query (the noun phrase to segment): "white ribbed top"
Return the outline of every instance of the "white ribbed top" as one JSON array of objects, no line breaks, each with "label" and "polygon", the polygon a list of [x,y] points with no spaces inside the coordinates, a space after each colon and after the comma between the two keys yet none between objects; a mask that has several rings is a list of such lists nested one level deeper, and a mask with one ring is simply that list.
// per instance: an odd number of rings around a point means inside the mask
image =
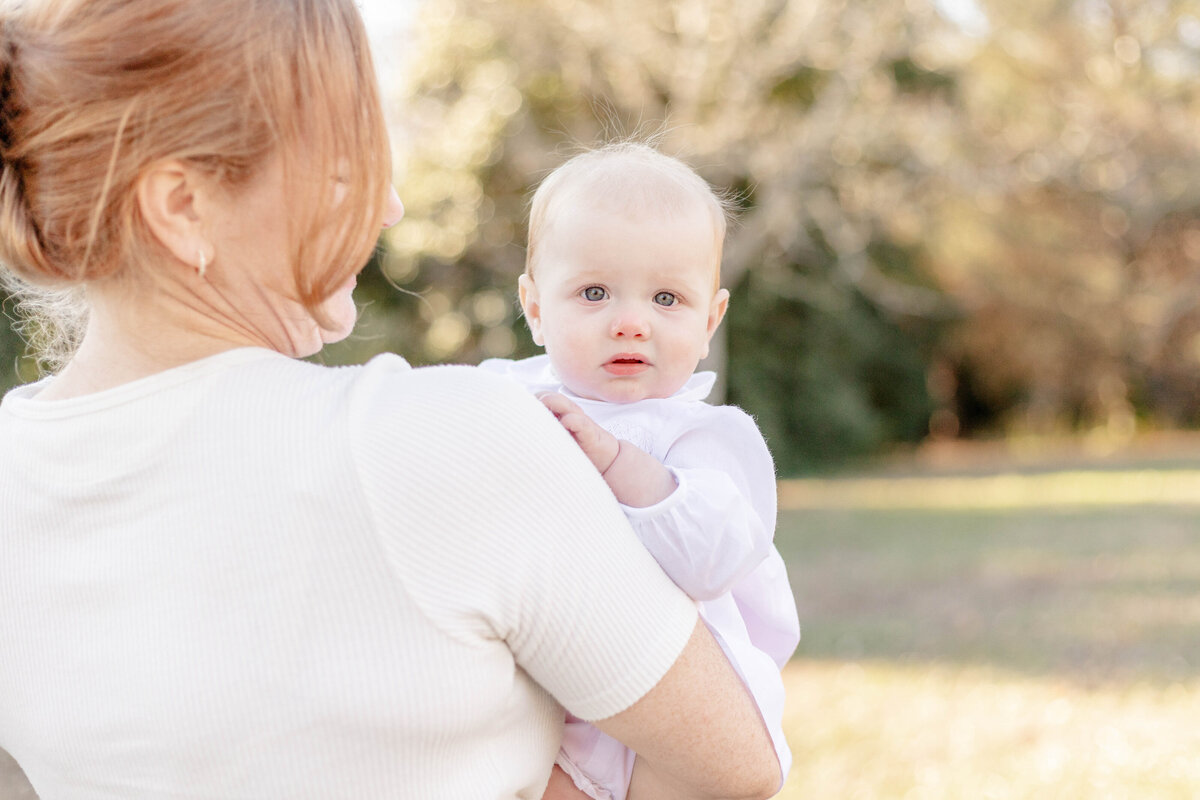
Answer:
[{"label": "white ribbed top", "polygon": [[364,367],[334,369],[298,362],[264,350],[243,348],[93,395],[61,402],[36,400],[37,385],[13,390],[0,405],[0,745],[19,761],[43,800],[66,798],[288,798],[539,798],[558,745],[563,704],[581,718],[603,718],[624,709],[654,685],[678,655],[695,624],[695,610],[640,546],[601,479],[552,416],[517,386],[467,367],[410,368],[396,356],[379,357]]}]

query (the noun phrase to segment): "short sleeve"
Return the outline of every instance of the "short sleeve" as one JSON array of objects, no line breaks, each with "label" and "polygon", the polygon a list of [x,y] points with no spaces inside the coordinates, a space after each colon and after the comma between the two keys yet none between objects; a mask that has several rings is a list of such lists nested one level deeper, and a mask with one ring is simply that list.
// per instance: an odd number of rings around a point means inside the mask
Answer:
[{"label": "short sleeve", "polygon": [[603,480],[549,412],[515,383],[469,367],[436,367],[410,370],[398,359],[376,359],[367,366],[352,393],[350,431],[357,468],[386,553],[397,575],[431,621],[448,635],[469,643],[503,639],[520,666],[571,712],[584,719],[602,719],[624,710],[655,685],[675,661],[690,636],[696,621],[695,605],[672,584],[636,538]]}]

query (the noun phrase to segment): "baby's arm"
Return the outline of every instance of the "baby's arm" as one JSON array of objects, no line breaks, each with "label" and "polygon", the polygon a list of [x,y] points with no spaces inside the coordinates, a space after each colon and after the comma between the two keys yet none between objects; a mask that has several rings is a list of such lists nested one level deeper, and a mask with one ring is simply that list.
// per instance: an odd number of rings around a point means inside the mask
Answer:
[{"label": "baby's arm", "polygon": [[677,487],[672,473],[657,460],[630,442],[618,439],[595,422],[575,403],[561,394],[543,393],[538,397],[572,436],[599,471],[618,501],[627,506],[638,508],[652,506],[667,498]]},{"label": "baby's arm", "polygon": [[668,458],[670,468],[629,442],[618,439],[594,421],[575,403],[562,394],[544,393],[538,397],[570,433],[607,482],[642,541],[673,581],[695,600],[708,600],[722,595],[763,561],[771,551],[775,509],[774,471],[769,452],[751,418],[736,409],[728,408],[710,426],[687,432],[671,446]]},{"label": "baby's arm", "polygon": [[[620,440],[591,419],[577,404],[561,394],[545,393],[538,397],[573,437],[623,505],[636,532],[667,574],[695,600],[710,600],[725,594],[771,553],[775,514],[774,469],[767,447],[751,418],[731,406],[718,414],[703,416],[704,426],[689,428],[671,444],[667,456],[670,468],[631,443]],[[562,752],[583,776],[605,789],[595,796],[575,785],[566,771],[556,775],[567,790],[573,789],[585,796],[625,800],[626,795],[655,798],[667,796],[655,777],[632,757],[618,770],[611,759],[594,749],[571,747],[565,739]],[[568,792],[558,795],[546,794],[543,799],[580,797]]]},{"label": "baby's arm", "polygon": [[732,589],[772,554],[776,511],[775,474],[770,453],[752,418],[736,407],[693,404],[680,409],[669,431],[664,431],[655,453],[664,448],[663,462],[678,482],[678,490],[663,503],[648,509],[625,508],[626,514],[641,540],[672,579],[694,600],[713,600]]}]

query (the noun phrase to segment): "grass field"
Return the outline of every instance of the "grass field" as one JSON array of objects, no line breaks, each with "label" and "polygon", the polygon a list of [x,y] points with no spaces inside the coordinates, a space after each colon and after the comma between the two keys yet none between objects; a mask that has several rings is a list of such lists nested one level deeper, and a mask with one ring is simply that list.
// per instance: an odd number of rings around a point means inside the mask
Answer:
[{"label": "grass field", "polygon": [[1015,798],[1144,800],[1200,797],[1200,507],[1200,475],[1186,469],[1142,469],[798,482],[781,487],[782,515],[777,541],[789,565],[805,636],[786,674],[788,701],[786,729],[797,760],[781,797],[791,800],[863,799],[964,800]]},{"label": "grass field", "polygon": [[[803,642],[785,674],[789,694],[786,724],[796,763],[780,797],[790,800],[1146,800],[1200,798],[1200,461],[1100,469],[1079,467],[1005,472],[970,471],[952,475],[799,481],[782,484],[778,545],[788,564],[803,624]],[[0,800],[25,799],[10,767],[0,764]]]}]

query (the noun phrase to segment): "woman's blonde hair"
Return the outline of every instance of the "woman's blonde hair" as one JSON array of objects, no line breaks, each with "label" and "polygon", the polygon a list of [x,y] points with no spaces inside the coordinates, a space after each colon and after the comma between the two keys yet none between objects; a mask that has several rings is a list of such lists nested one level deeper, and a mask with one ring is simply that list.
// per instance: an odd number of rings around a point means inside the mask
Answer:
[{"label": "woman's blonde hair", "polygon": [[[43,313],[36,326],[56,333],[42,344],[53,362],[70,351],[80,330],[70,301],[83,285],[153,263],[166,253],[142,220],[135,195],[136,182],[148,167],[164,159],[180,159],[202,170],[232,193],[247,183],[273,156],[283,158],[291,260],[300,300],[323,326],[317,306],[367,260],[375,241],[390,182],[390,149],[366,34],[353,0],[40,0],[0,5],[0,260],[11,272],[8,282],[29,309]],[[340,204],[331,189],[335,177],[352,187]]]},{"label": "woman's blonde hair", "polygon": [[548,174],[539,185],[531,201],[525,272],[532,277],[541,251],[541,244],[553,226],[556,212],[564,205],[573,202],[589,202],[595,207],[619,211],[635,219],[680,213],[700,202],[711,216],[714,240],[714,291],[719,288],[720,270],[724,239],[733,204],[731,200],[716,191],[686,163],[657,149],[652,142],[627,140],[609,143],[577,154]]}]

